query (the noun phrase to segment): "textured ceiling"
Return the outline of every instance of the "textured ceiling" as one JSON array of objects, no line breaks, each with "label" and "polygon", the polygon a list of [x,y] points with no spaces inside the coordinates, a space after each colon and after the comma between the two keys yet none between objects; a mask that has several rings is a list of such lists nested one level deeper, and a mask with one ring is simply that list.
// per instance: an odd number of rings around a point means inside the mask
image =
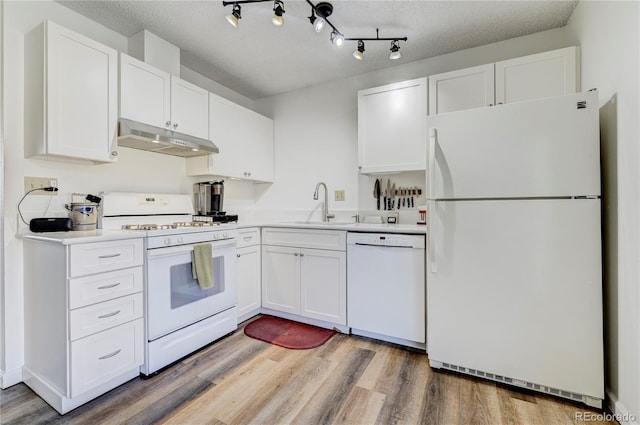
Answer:
[{"label": "textured ceiling", "polygon": [[340,49],[330,44],[328,27],[318,35],[309,24],[310,6],[303,0],[285,0],[285,26],[277,27],[271,24],[273,2],[242,5],[242,18],[237,29],[227,23],[224,16],[232,11],[230,6],[224,8],[221,1],[59,1],[65,6],[125,36],[129,36],[146,29],[181,48],[181,64],[251,98],[260,98],[336,79],[342,78],[541,31],[565,26],[578,1],[373,1],[353,0],[333,1],[334,10],[329,20],[347,37],[375,37],[378,27],[380,37],[409,37],[407,42],[401,42],[402,59],[389,61],[389,41],[365,42],[365,57],[363,61],[356,61],[351,55],[357,46],[356,42],[348,42]]}]

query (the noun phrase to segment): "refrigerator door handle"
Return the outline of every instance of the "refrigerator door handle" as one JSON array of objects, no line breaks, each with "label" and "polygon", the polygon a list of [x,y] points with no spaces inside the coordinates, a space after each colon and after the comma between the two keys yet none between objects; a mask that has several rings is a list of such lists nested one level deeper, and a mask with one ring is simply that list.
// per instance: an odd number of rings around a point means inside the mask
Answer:
[{"label": "refrigerator door handle", "polygon": [[433,127],[431,129],[430,127],[429,147],[428,176],[428,193],[427,197],[432,199],[434,198],[433,183],[435,172],[435,156],[437,140],[437,129]]},{"label": "refrigerator door handle", "polygon": [[[437,264],[435,248],[435,235],[433,234],[435,230],[435,226],[431,225],[427,232],[427,238],[428,260],[431,266],[429,271],[432,273],[437,273]],[[433,201],[429,201],[428,209],[430,216],[428,222],[430,223],[434,223],[435,205],[436,203]]]}]

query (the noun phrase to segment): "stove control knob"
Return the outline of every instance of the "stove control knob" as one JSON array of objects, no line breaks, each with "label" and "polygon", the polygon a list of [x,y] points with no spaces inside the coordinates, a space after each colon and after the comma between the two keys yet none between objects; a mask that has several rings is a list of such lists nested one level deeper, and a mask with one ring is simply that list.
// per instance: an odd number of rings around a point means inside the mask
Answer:
[{"label": "stove control knob", "polygon": [[228,233],[227,232],[223,232],[223,238],[228,238]]},{"label": "stove control knob", "polygon": [[215,233],[213,236],[213,238],[217,240],[220,237],[218,233]]},{"label": "stove control knob", "polygon": [[168,237],[167,236],[164,240],[164,244],[166,245],[170,245],[171,243],[171,239]]},{"label": "stove control knob", "polygon": [[178,237],[177,239],[178,243],[183,243],[183,239],[182,237]]}]

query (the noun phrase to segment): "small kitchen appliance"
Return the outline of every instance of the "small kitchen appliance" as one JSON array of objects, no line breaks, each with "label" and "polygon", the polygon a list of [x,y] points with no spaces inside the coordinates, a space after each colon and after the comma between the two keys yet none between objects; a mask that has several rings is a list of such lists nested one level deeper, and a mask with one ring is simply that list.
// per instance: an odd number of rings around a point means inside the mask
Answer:
[{"label": "small kitchen appliance", "polygon": [[[139,232],[145,240],[145,324],[146,330],[145,361],[140,371],[147,376],[202,347],[234,331],[237,327],[236,294],[236,230],[234,225],[215,222],[194,222],[191,196],[186,194],[157,194],[112,192],[104,194],[99,222],[99,228]],[[202,289],[192,274],[192,253],[198,244],[211,244],[213,288]]]},{"label": "small kitchen appliance", "polygon": [[235,215],[228,215],[223,211],[224,193],[224,180],[212,181],[195,183],[193,188],[194,196],[194,206],[195,212],[193,220],[200,222],[219,222],[224,223],[233,222],[237,222],[239,216]]}]

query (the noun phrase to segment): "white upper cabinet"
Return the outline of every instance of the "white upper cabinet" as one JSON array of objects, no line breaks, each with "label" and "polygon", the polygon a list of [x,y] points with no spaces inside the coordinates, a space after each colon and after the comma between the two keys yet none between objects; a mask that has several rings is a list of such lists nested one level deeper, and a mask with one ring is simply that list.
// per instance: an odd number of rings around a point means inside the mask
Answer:
[{"label": "white upper cabinet", "polygon": [[429,76],[429,114],[436,114],[494,105],[494,64],[488,64]]},{"label": "white upper cabinet", "polygon": [[187,158],[187,175],[212,175],[250,180],[258,182],[273,182],[274,166],[273,162],[274,126],[273,120],[241,106],[214,94],[209,93],[209,137],[219,149],[219,154]]},{"label": "white upper cabinet", "polygon": [[111,162],[116,160],[117,105],[118,93],[118,56],[116,50],[60,26],[50,21],[46,21],[25,37],[25,155],[57,160],[87,160],[97,162]]},{"label": "white upper cabinet", "polygon": [[171,78],[170,74],[125,54],[120,53],[120,117],[160,127],[169,127],[171,122]]},{"label": "white upper cabinet", "polygon": [[450,72],[429,76],[429,114],[443,113],[535,99],[576,93],[580,88],[578,59],[579,51],[576,46],[556,50]]},{"label": "white upper cabinet", "polygon": [[206,139],[208,136],[209,127],[208,122],[209,115],[208,110],[209,104],[208,95],[208,91],[195,85],[171,75],[171,126],[173,130],[183,133]]},{"label": "white upper cabinet", "polygon": [[144,62],[121,53],[120,74],[120,116],[124,118],[202,138],[208,138],[208,91],[203,89]]},{"label": "white upper cabinet", "polygon": [[426,130],[427,100],[427,78],[421,78],[364,90],[358,92],[358,166],[360,173],[380,173],[425,170],[426,164]]},{"label": "white upper cabinet", "polygon": [[498,62],[495,64],[496,82],[496,103],[508,103],[547,97],[557,96],[575,93],[579,90],[578,64],[578,47],[573,47],[566,48]]}]

